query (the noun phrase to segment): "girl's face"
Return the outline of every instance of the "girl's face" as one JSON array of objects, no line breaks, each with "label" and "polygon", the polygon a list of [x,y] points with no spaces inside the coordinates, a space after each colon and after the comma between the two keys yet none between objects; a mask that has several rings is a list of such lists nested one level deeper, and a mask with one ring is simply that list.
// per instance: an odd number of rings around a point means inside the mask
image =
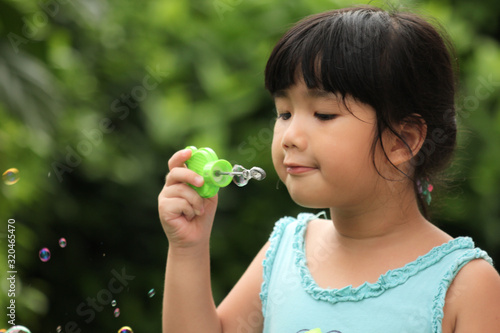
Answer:
[{"label": "girl's face", "polygon": [[[382,179],[374,166],[371,150],[376,128],[376,116],[372,107],[348,98],[347,102],[350,112],[344,106],[342,100],[332,93],[317,89],[308,89],[303,81],[299,81],[296,85],[275,94],[275,100],[277,115],[272,146],[273,163],[281,180],[286,186],[293,200],[299,205],[312,208],[351,207],[358,207],[377,198],[378,183]],[[384,156],[378,144],[375,153],[375,161],[378,167]]]}]

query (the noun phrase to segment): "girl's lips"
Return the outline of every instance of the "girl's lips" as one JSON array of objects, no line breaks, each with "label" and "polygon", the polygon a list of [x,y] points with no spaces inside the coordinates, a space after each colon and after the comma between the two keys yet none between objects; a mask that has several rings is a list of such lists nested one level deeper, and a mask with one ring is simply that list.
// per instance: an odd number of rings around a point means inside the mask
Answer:
[{"label": "girl's lips", "polygon": [[286,170],[288,174],[295,175],[303,174],[312,171],[316,169],[316,168],[304,166],[294,166],[288,165],[290,166],[286,166]]}]

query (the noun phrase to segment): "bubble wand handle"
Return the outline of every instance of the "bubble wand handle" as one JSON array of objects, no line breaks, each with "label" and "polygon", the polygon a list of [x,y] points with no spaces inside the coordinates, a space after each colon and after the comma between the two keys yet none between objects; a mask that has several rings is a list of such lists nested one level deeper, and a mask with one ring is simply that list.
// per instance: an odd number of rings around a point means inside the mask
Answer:
[{"label": "bubble wand handle", "polygon": [[220,187],[225,187],[232,181],[232,177],[228,175],[223,175],[219,172],[232,172],[232,166],[228,161],[218,158],[215,152],[210,148],[202,148],[198,149],[193,146],[186,147],[192,151],[191,158],[185,162],[187,167],[203,177],[204,179],[204,184],[200,187],[190,186],[196,190],[201,197],[208,198],[216,195]]}]

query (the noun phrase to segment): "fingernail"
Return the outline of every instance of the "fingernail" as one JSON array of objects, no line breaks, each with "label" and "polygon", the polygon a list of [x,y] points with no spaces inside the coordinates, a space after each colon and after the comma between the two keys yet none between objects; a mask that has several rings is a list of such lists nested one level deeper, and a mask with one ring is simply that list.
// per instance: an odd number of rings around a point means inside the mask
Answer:
[{"label": "fingernail", "polygon": [[188,156],[191,152],[191,150],[189,149],[184,149],[182,152],[183,155],[187,158],[188,158]]},{"label": "fingernail", "polygon": [[201,176],[197,176],[194,181],[195,183],[194,185],[198,187],[201,187],[202,186],[204,182],[204,178]]}]

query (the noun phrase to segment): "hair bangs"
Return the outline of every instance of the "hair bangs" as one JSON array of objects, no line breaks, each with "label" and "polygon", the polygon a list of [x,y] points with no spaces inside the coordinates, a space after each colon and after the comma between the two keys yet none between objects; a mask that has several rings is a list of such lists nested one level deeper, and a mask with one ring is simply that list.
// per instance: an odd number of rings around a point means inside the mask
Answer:
[{"label": "hair bangs", "polygon": [[[381,21],[383,12],[374,13],[372,8],[364,10],[348,12],[334,11],[323,13],[307,18],[296,25],[278,42],[271,55],[267,64],[265,74],[265,84],[268,91],[272,94],[290,87],[302,79],[308,88],[317,88],[344,96],[349,95],[364,103],[371,104],[370,94],[374,94],[373,87],[383,79],[378,71],[382,50],[380,22],[373,24],[373,20]],[[385,20],[389,26],[389,16]]]}]

